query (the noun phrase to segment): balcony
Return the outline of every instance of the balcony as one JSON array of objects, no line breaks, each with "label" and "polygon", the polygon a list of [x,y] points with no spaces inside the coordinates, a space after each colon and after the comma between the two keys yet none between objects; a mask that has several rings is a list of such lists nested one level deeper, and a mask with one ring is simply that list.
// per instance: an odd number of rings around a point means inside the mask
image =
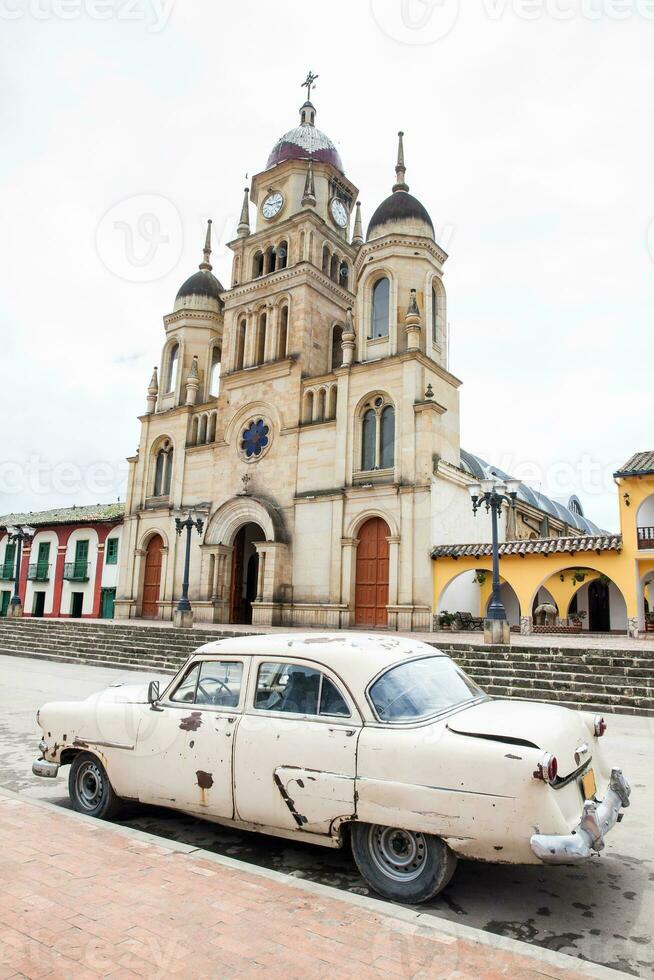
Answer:
[{"label": "balcony", "polygon": [[75,561],[64,564],[64,572],[63,576],[64,580],[76,582],[87,582],[89,579],[88,571],[89,567],[89,561]]},{"label": "balcony", "polygon": [[651,526],[647,527],[637,527],[638,545],[639,550],[654,550],[654,527]]},{"label": "balcony", "polygon": [[15,564],[14,561],[0,564],[0,580],[7,581],[14,581],[15,577]]},{"label": "balcony", "polygon": [[27,577],[29,581],[45,582],[49,580],[49,575],[50,563],[38,562],[37,563],[29,564]]}]

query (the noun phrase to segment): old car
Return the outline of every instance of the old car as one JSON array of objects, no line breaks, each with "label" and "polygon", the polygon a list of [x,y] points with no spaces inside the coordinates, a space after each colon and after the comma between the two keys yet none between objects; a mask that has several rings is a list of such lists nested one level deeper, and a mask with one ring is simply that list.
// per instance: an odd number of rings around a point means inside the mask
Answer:
[{"label": "old car", "polygon": [[385,897],[411,903],[426,901],[447,885],[459,857],[505,863],[576,863],[603,849],[605,836],[629,803],[630,788],[621,771],[607,767],[599,741],[606,727],[603,719],[550,704],[490,698],[448,657],[430,645],[388,635],[336,634],[246,636],[209,643],[195,652],[162,692],[155,681],[148,686],[116,685],[81,702],[49,702],[37,714],[43,736],[33,773],[50,777],[69,764],[69,791],[74,809],[96,817],[109,817],[123,799],[163,805],[227,825],[339,848],[349,839],[360,872],[372,888]]}]

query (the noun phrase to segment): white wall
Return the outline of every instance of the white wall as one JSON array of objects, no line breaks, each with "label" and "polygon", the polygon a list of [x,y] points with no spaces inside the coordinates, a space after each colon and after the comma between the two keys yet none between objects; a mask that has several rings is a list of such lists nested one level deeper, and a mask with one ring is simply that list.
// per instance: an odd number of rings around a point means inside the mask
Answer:
[{"label": "white wall", "polygon": [[[102,573],[101,588],[116,588],[118,580],[118,571],[121,560],[122,536],[122,527],[118,527],[111,531],[106,540],[103,556],[103,568]],[[118,539],[118,555],[117,564],[113,565],[107,565],[106,558],[108,543],[110,539]]]},{"label": "white wall", "polygon": [[[506,583],[502,583],[500,588],[502,601],[506,611],[508,621],[511,626],[520,626],[520,610],[517,597],[512,587]],[[490,603],[492,595],[488,598],[488,603]]]},{"label": "white wall", "polygon": [[[432,518],[431,537],[432,546],[444,544],[479,543],[489,543],[492,537],[490,516],[483,507],[474,516],[472,508],[472,502],[467,488],[446,480],[436,475],[432,480],[431,499]],[[505,539],[506,510],[499,520],[499,540]]]},{"label": "white wall", "polygon": [[475,572],[468,571],[460,575],[449,584],[443,592],[440,599],[437,612],[447,611],[452,613],[459,612],[471,612],[473,616],[480,616],[480,587],[474,580]]},{"label": "white wall", "polygon": [[74,562],[75,557],[76,541],[81,540],[88,540],[88,582],[78,582],[64,581],[62,589],[61,614],[68,617],[71,612],[72,592],[83,592],[83,600],[82,615],[90,615],[93,611],[94,581],[98,557],[98,537],[94,528],[77,528],[71,535],[66,548],[65,563]]},{"label": "white wall", "polygon": [[29,614],[33,612],[34,592],[46,592],[44,614],[52,613],[53,607],[54,589],[58,550],[58,535],[53,529],[45,531],[37,531],[32,541],[29,565],[37,564],[40,543],[50,543],[50,548],[48,561],[49,565],[48,573],[49,577],[47,582],[32,581],[28,580],[26,586],[26,592],[23,606],[25,613]]},{"label": "white wall", "polygon": [[654,494],[644,500],[637,513],[637,526],[642,527],[650,527],[654,526]]}]

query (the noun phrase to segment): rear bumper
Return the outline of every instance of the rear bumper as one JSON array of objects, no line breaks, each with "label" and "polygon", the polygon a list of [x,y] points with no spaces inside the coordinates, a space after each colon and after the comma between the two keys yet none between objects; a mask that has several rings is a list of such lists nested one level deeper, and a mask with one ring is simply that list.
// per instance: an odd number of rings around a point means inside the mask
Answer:
[{"label": "rear bumper", "polygon": [[613,768],[607,789],[601,802],[589,801],[584,802],[580,823],[570,835],[532,835],[530,842],[532,851],[543,863],[554,864],[565,864],[578,863],[586,860],[595,852],[599,852],[604,846],[604,838],[619,819],[621,808],[629,806],[631,788],[621,770]]},{"label": "rear bumper", "polygon": [[32,773],[35,775],[48,778],[53,778],[57,776],[59,767],[57,763],[47,761],[43,759],[37,759],[32,764]]}]

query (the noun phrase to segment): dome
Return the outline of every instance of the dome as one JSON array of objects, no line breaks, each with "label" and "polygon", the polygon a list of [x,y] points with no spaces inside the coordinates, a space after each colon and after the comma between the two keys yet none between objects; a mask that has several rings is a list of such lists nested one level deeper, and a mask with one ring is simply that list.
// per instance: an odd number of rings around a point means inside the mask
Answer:
[{"label": "dome", "polygon": [[210,271],[198,271],[188,278],[180,288],[175,299],[178,300],[193,295],[210,297],[215,299],[219,299],[221,294],[224,290],[218,279]]},{"label": "dome", "polygon": [[405,190],[396,190],[381,203],[374,213],[369,223],[367,234],[367,240],[381,237],[386,234],[395,233],[414,235],[418,235],[435,239],[435,235],[433,223],[426,209],[421,202]]},{"label": "dome", "polygon": [[277,142],[270,153],[266,166],[267,170],[287,160],[302,159],[311,159],[316,162],[328,163],[343,173],[343,166],[339,153],[334,144],[325,134],[314,125],[315,109],[311,102],[306,102],[300,110],[301,120],[300,125],[286,132]]}]

